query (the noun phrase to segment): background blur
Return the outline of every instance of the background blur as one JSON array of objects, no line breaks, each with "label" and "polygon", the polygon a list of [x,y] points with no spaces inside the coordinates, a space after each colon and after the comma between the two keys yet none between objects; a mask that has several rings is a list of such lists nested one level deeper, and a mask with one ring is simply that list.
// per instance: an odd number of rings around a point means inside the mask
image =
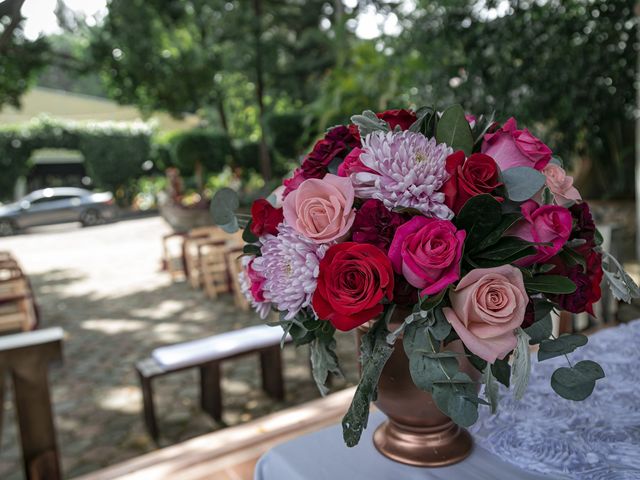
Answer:
[{"label": "background blur", "polygon": [[[111,192],[122,221],[80,230],[78,224],[20,229],[7,222],[3,231],[20,235],[0,239],[0,250],[10,250],[28,273],[40,309],[40,327],[61,326],[66,330],[64,367],[52,371],[53,402],[65,475],[74,476],[153,450],[140,418],[141,399],[133,364],[157,347],[261,322],[254,314],[238,310],[229,298],[212,299],[161,272],[162,238],[209,223],[209,200],[216,189],[226,185],[238,191],[244,208],[279,184],[329,126],[347,122],[354,113],[431,105],[439,109],[458,102],[471,114],[491,114],[501,122],[512,116],[548,144],[563,161],[598,218],[611,226],[618,256],[627,262],[635,260],[636,75],[639,51],[636,2],[627,0],[0,0],[0,202],[10,204],[32,191],[55,187],[74,187]],[[160,386],[157,395],[166,445],[318,397],[308,372],[306,352],[285,351],[286,400],[275,403],[261,393],[254,363],[239,360],[225,378],[225,426],[208,420],[197,408],[196,377],[189,372]],[[0,478],[21,478],[20,455],[11,399],[5,398]],[[339,388],[352,384],[357,377],[353,340],[348,337],[339,348],[353,359]]]}]

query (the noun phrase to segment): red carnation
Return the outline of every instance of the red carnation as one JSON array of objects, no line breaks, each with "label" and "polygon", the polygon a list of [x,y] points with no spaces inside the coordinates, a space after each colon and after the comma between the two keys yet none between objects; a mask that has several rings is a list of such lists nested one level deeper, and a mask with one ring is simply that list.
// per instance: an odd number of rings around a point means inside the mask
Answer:
[{"label": "red carnation", "polygon": [[360,243],[366,243],[374,245],[386,252],[387,252],[396,230],[406,221],[406,217],[398,213],[388,210],[380,200],[370,199],[363,203],[361,207],[356,213],[355,220],[352,227],[352,241]]},{"label": "red carnation", "polygon": [[373,245],[350,242],[346,242],[333,245],[320,262],[317,288],[312,299],[313,308],[319,318],[330,321],[333,326],[342,331],[348,331],[380,315],[383,310],[382,300],[393,300],[394,276],[391,264],[385,253]]},{"label": "red carnation", "polygon": [[353,138],[347,126],[336,126],[328,131],[323,139],[318,141],[314,146],[312,150],[303,161],[301,166],[305,179],[312,178],[322,178],[327,172],[329,166],[333,159],[342,154],[346,154],[349,149],[357,145],[357,141]]},{"label": "red carnation", "polygon": [[252,221],[250,227],[251,232],[258,237],[267,234],[277,235],[277,227],[283,220],[283,212],[282,208],[275,208],[266,199],[258,199],[252,204],[251,211]]},{"label": "red carnation", "polygon": [[[471,154],[465,161],[465,153],[457,150],[446,159],[446,170],[451,175],[441,190],[445,195],[445,204],[457,215],[466,202],[474,196],[492,192],[502,184],[499,180],[499,170],[497,164],[490,156],[480,153]],[[496,197],[500,202],[503,198]]]}]

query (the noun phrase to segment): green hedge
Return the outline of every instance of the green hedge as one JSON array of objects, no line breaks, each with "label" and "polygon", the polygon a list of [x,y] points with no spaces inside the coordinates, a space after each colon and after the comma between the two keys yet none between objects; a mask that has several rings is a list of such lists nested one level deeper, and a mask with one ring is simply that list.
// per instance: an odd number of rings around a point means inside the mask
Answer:
[{"label": "green hedge", "polygon": [[0,199],[10,199],[13,193],[13,187],[19,177],[28,173],[30,166],[30,158],[33,151],[42,148],[58,148],[80,150],[85,160],[85,166],[95,185],[104,189],[116,190],[143,174],[142,165],[150,155],[152,129],[149,125],[141,122],[126,123],[120,122],[102,122],[84,123],[56,120],[46,117],[39,117],[25,124],[4,127],[0,128],[0,166],[2,170],[0,177]]},{"label": "green hedge", "polygon": [[229,139],[225,134],[215,131],[207,129],[194,129],[174,134],[171,138],[171,143],[173,147],[173,162],[180,170],[183,175],[188,176],[194,174],[195,166],[199,162],[206,173],[218,173],[222,171],[224,167],[233,163],[232,148]]}]

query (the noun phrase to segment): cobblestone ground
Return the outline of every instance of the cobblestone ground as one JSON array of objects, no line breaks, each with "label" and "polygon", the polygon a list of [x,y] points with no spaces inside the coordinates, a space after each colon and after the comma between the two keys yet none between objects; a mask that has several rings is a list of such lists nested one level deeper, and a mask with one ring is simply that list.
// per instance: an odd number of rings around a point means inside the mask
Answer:
[{"label": "cobblestone ground", "polygon": [[[141,395],[133,364],[159,346],[202,337],[261,322],[255,314],[236,311],[230,298],[214,301],[207,300],[202,292],[190,288],[184,283],[173,283],[166,273],[160,271],[161,236],[170,230],[160,218],[152,217],[85,229],[70,225],[43,228],[27,234],[0,240],[0,250],[10,250],[19,259],[32,281],[42,314],[42,328],[59,325],[65,329],[64,364],[52,367],[50,375],[57,431],[65,478],[71,478],[136,456],[156,448],[146,434],[141,415]],[[163,447],[195,436],[240,423],[319,397],[310,375],[307,348],[287,347],[283,356],[287,393],[285,402],[276,402],[261,392],[258,358],[247,358],[227,363],[224,368],[224,424],[216,423],[198,409],[198,378],[193,370],[158,379],[155,395]],[[5,419],[0,446],[0,479],[23,479],[12,395],[8,394],[4,404]],[[335,390],[354,383],[357,376],[353,336],[339,335],[338,346],[346,378],[332,383]]]}]

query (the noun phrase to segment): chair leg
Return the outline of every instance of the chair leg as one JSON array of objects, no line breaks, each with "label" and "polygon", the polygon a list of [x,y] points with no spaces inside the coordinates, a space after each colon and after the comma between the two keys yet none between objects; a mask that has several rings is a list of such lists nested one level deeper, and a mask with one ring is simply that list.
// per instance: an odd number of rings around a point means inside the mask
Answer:
[{"label": "chair leg", "polygon": [[261,352],[260,357],[262,376],[262,384],[264,391],[272,397],[279,400],[284,400],[285,395],[282,368],[281,350],[279,344]]},{"label": "chair leg", "polygon": [[159,431],[155,411],[154,401],[153,399],[152,378],[144,376],[138,371],[141,384],[143,397],[144,415],[145,423],[148,433],[157,444],[159,437]]},{"label": "chair leg", "polygon": [[221,381],[221,366],[219,362],[213,362],[200,367],[201,397],[201,407],[206,412],[216,421],[222,422],[222,404]]}]

